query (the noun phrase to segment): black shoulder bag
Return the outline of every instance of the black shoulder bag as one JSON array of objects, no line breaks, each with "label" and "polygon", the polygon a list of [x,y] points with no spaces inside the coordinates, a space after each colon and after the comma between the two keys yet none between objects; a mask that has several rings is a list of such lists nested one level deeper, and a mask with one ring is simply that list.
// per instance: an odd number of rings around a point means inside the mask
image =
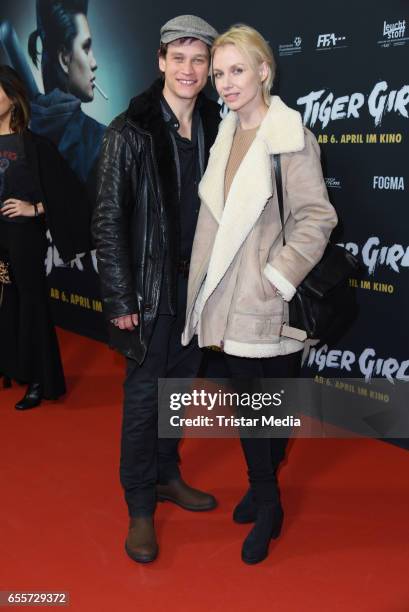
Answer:
[{"label": "black shoulder bag", "polygon": [[[333,342],[339,339],[348,329],[356,317],[358,310],[355,289],[349,284],[349,276],[360,274],[361,266],[357,258],[344,248],[329,242],[321,259],[297,288],[294,296],[289,303],[289,326],[306,331],[307,338]],[[283,191],[280,156],[276,153],[273,157],[280,216],[283,234],[283,243],[285,246]]]}]

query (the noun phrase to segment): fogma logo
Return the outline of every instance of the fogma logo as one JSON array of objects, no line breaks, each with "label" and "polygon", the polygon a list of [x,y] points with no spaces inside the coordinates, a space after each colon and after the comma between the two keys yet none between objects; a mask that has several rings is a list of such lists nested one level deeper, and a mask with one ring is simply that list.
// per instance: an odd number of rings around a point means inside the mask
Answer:
[{"label": "fogma logo", "polygon": [[327,177],[326,176],[325,181],[327,188],[336,189],[340,189],[341,187],[341,182],[340,180],[333,177]]},{"label": "fogma logo", "polygon": [[381,244],[379,237],[371,236],[362,247],[355,243],[351,242],[338,244],[346,249],[356,256],[360,254],[364,264],[368,269],[368,274],[374,274],[376,267],[383,265],[388,267],[397,273],[401,273],[401,268],[409,268],[409,246],[404,246],[400,244],[394,244],[390,246],[380,246]]},{"label": "fogma logo", "polygon": [[401,20],[394,23],[388,23],[384,20],[383,27],[383,36],[385,36],[390,40],[404,37],[406,28],[406,20]]},{"label": "fogma logo", "polygon": [[369,95],[359,92],[335,98],[332,92],[326,93],[326,90],[312,91],[306,95],[297,99],[297,105],[305,107],[303,117],[304,124],[312,127],[319,121],[323,129],[332,121],[343,119],[356,119],[360,118],[361,109],[365,106],[365,97],[367,97],[367,110],[374,119],[375,126],[380,125],[384,116],[389,113],[395,113],[399,114],[407,119],[409,117],[407,108],[409,104],[409,85],[403,85],[399,90],[393,89],[389,90],[387,81],[381,81],[376,84]]},{"label": "fogma logo", "polygon": [[400,176],[391,177],[389,176],[373,176],[373,189],[380,190],[399,190],[404,191],[405,187],[404,182],[404,177]]},{"label": "fogma logo", "polygon": [[351,372],[353,366],[357,365],[361,374],[365,377],[366,383],[373,377],[384,377],[393,383],[394,380],[409,381],[409,360],[400,362],[394,357],[385,358],[377,356],[375,349],[369,347],[364,349],[358,357],[355,353],[349,350],[340,350],[330,349],[326,344],[318,349],[311,347],[308,355],[307,366],[311,368],[315,367],[320,372],[325,368],[334,369],[347,372]]},{"label": "fogma logo", "polygon": [[346,40],[346,36],[338,36],[334,33],[328,33],[324,34],[319,34],[317,40],[317,50],[328,49],[338,47],[338,48],[347,46],[345,44],[341,45],[339,44]]}]

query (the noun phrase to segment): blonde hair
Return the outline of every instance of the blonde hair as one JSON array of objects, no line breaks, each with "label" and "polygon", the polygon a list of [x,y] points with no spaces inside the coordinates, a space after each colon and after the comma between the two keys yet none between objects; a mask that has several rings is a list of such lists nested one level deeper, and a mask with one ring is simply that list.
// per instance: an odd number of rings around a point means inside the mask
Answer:
[{"label": "blonde hair", "polygon": [[211,73],[213,82],[213,63],[215,51],[219,48],[229,44],[234,45],[249,61],[252,67],[256,70],[264,61],[267,65],[268,73],[267,77],[262,83],[262,92],[264,101],[268,106],[270,103],[270,92],[276,72],[276,64],[272,50],[269,44],[257,30],[245,24],[235,24],[222,34],[217,37],[214,42],[211,49]]}]

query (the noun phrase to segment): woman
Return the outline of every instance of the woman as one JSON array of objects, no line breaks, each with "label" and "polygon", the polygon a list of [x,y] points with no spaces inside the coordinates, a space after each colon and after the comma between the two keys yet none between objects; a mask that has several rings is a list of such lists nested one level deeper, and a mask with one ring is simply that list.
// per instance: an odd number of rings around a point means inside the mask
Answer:
[{"label": "woman", "polygon": [[[299,376],[303,343],[299,338],[299,330],[288,327],[288,305],[298,285],[321,258],[337,216],[328,199],[320,165],[318,145],[313,135],[303,127],[299,113],[287,107],[278,96],[269,96],[276,68],[270,46],[256,30],[239,24],[217,38],[212,49],[212,74],[217,91],[231,112],[222,121],[199,191],[201,204],[190,267],[186,324],[182,339],[186,345],[196,333],[200,347],[215,346],[222,350],[226,366],[233,378],[285,378]],[[267,557],[269,541],[280,534],[283,516],[276,476],[277,469],[285,453],[286,439],[245,439],[241,441],[248,469],[250,489],[235,509],[233,517],[239,523],[256,521],[243,544],[242,559],[248,563],[256,563]],[[285,233],[286,245],[284,246],[272,160],[272,154],[280,154],[283,180]]]},{"label": "woman", "polygon": [[44,265],[47,247],[46,232],[48,227],[63,260],[68,261],[90,247],[88,230],[80,228],[89,228],[88,203],[80,183],[56,149],[49,141],[32,133],[27,127],[29,120],[29,102],[21,79],[11,67],[3,65],[0,69],[0,258],[8,267],[12,284],[4,284],[0,311],[0,371],[6,379],[11,378],[28,384],[27,392],[15,407],[21,411],[41,404],[42,398],[55,399],[65,393],[65,383],[57,340],[49,309]]}]

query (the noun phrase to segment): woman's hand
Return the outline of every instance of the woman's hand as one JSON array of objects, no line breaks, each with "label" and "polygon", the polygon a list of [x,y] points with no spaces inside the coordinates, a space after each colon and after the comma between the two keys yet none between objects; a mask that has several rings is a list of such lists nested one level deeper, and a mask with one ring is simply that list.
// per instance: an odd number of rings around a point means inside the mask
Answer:
[{"label": "woman's hand", "polygon": [[4,216],[11,218],[20,216],[29,217],[35,217],[35,207],[29,202],[20,200],[13,198],[9,198],[3,203],[6,204],[2,207],[1,212]]},{"label": "woman's hand", "polygon": [[122,330],[126,330],[131,331],[138,326],[139,320],[138,316],[135,312],[135,314],[127,315],[120,316],[116,318],[111,320],[112,324]]}]

